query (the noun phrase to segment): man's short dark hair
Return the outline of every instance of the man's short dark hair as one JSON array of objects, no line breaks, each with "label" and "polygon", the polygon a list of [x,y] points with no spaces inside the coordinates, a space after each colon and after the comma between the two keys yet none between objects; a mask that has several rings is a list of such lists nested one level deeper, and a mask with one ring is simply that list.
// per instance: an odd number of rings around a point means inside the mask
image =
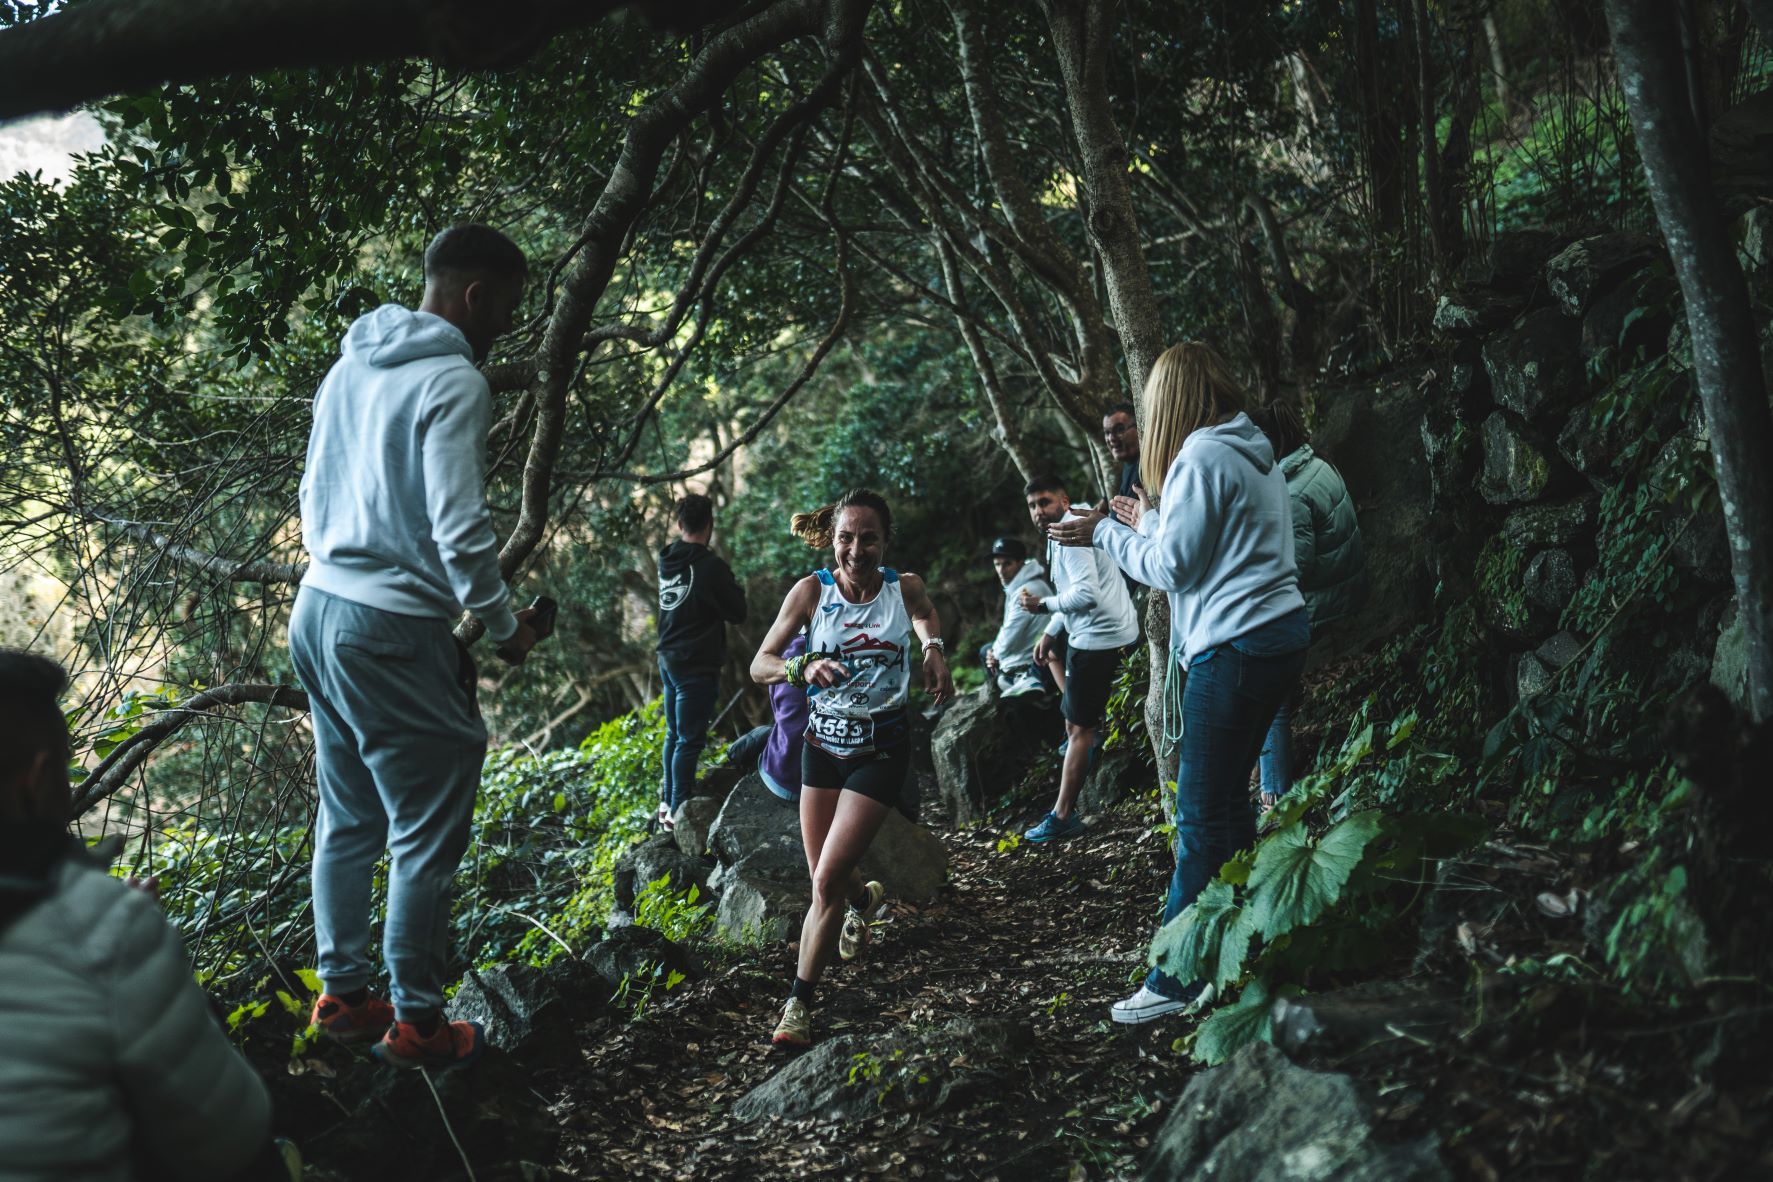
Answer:
[{"label": "man's short dark hair", "polygon": [[691,493],[679,500],[676,507],[676,520],[681,529],[688,534],[697,534],[706,530],[712,525],[713,513],[713,503],[707,495]]},{"label": "man's short dark hair", "polygon": [[1121,402],[1112,405],[1105,411],[1104,418],[1123,413],[1136,420],[1136,410],[1131,403]]},{"label": "man's short dark hair", "polygon": [[443,230],[433,238],[424,254],[424,273],[427,281],[446,275],[488,275],[510,278],[525,278],[529,271],[527,260],[519,247],[501,232],[479,223],[462,223]]},{"label": "man's short dark hair", "polygon": [[1067,490],[1064,483],[1056,474],[1045,473],[1037,475],[1026,484],[1024,490],[1024,498],[1043,492],[1052,492],[1063,493]]},{"label": "man's short dark hair", "polygon": [[[60,665],[44,657],[20,650],[0,649],[0,731],[8,737],[0,743],[0,780],[27,771],[37,754],[48,749],[60,754],[66,753],[66,724],[58,701],[68,686],[68,677]],[[62,736],[60,748],[56,747],[57,736]]]}]

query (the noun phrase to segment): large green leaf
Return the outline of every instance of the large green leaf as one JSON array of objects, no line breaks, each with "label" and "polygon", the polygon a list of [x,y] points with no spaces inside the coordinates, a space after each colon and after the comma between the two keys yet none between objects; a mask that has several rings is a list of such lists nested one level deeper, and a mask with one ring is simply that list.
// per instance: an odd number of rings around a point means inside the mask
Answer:
[{"label": "large green leaf", "polygon": [[1216,986],[1238,978],[1256,927],[1246,908],[1237,903],[1233,887],[1222,881],[1209,882],[1195,901],[1158,931],[1151,948],[1151,964],[1182,981],[1209,981]]},{"label": "large green leaf", "polygon": [[1271,999],[1267,983],[1258,978],[1251,981],[1233,1005],[1221,1008],[1204,1021],[1197,1032],[1192,1050],[1196,1060],[1210,1066],[1224,1062],[1244,1046],[1271,1039]]},{"label": "large green leaf", "polygon": [[1301,826],[1281,830],[1261,843],[1251,877],[1249,910],[1264,938],[1272,939],[1302,925],[1314,923],[1340,896],[1344,886],[1361,860],[1365,847],[1380,833],[1382,817],[1376,809],[1349,816],[1331,828],[1315,843]]}]

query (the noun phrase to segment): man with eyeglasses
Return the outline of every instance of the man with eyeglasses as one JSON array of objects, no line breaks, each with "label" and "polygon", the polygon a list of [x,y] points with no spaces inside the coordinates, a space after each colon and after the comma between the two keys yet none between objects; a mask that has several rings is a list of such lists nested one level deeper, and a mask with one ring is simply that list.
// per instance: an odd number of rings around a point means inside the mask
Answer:
[{"label": "man with eyeglasses", "polygon": [[[1116,498],[1128,498],[1139,507],[1150,507],[1139,476],[1140,440],[1134,407],[1128,403],[1119,403],[1110,407],[1104,416],[1102,434],[1112,456],[1121,466],[1116,489],[1112,495]],[[1129,591],[1137,595],[1145,589],[1124,572],[1122,577]],[[1110,512],[1110,506],[1104,504],[1101,511]]]}]

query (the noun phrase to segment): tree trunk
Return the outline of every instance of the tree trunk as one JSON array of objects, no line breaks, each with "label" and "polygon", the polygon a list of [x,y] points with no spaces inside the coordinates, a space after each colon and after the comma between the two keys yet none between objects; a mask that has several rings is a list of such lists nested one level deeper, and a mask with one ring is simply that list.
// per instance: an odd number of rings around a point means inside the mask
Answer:
[{"label": "tree trunk", "polygon": [[1063,80],[1071,125],[1081,153],[1088,212],[1086,226],[1098,260],[1126,366],[1129,388],[1135,394],[1142,390],[1155,360],[1165,346],[1162,326],[1145,259],[1128,180],[1128,152],[1111,109],[1106,78],[1109,8],[1104,0],[1047,0],[1045,8]]},{"label": "tree trunk", "polygon": [[1745,625],[1751,713],[1758,722],[1773,716],[1773,462],[1773,429],[1748,291],[1712,187],[1704,137],[1699,134],[1689,102],[1675,13],[1665,0],[1606,0],[1619,73],[1653,201],[1682,288],[1692,339],[1698,386],[1710,436],[1731,556],[1739,614]]},{"label": "tree trunk", "polygon": [[[1486,14],[1481,22],[1487,43],[1494,91],[1505,120],[1510,116],[1511,95],[1507,77],[1507,68],[1502,46],[1501,37],[1493,16]],[[1751,0],[1751,2],[1762,2],[1773,4],[1773,0]]]}]

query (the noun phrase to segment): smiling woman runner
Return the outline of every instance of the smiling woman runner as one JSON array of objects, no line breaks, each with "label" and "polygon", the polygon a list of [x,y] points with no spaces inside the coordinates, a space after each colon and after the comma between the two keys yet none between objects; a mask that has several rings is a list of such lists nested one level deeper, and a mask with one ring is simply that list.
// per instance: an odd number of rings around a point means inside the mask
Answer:
[{"label": "smiling woman runner", "polygon": [[[811,1009],[817,983],[835,950],[844,960],[856,960],[868,945],[868,919],[884,899],[882,883],[862,883],[857,867],[904,787],[910,760],[910,730],[906,714],[912,633],[921,644],[924,688],[940,703],[954,694],[937,614],[921,578],[880,565],[892,532],[891,511],[881,496],[856,488],[815,513],[795,515],[792,529],[812,547],[833,549],[833,565],[804,578],[792,588],[752,664],[751,675],[758,684],[788,683],[809,689],[810,716],[802,758],[800,816],[813,897],[802,931],[795,981],[772,1040],[776,1045],[803,1047],[811,1044]],[[808,652],[788,660],[781,656],[800,629],[808,628]]]}]

